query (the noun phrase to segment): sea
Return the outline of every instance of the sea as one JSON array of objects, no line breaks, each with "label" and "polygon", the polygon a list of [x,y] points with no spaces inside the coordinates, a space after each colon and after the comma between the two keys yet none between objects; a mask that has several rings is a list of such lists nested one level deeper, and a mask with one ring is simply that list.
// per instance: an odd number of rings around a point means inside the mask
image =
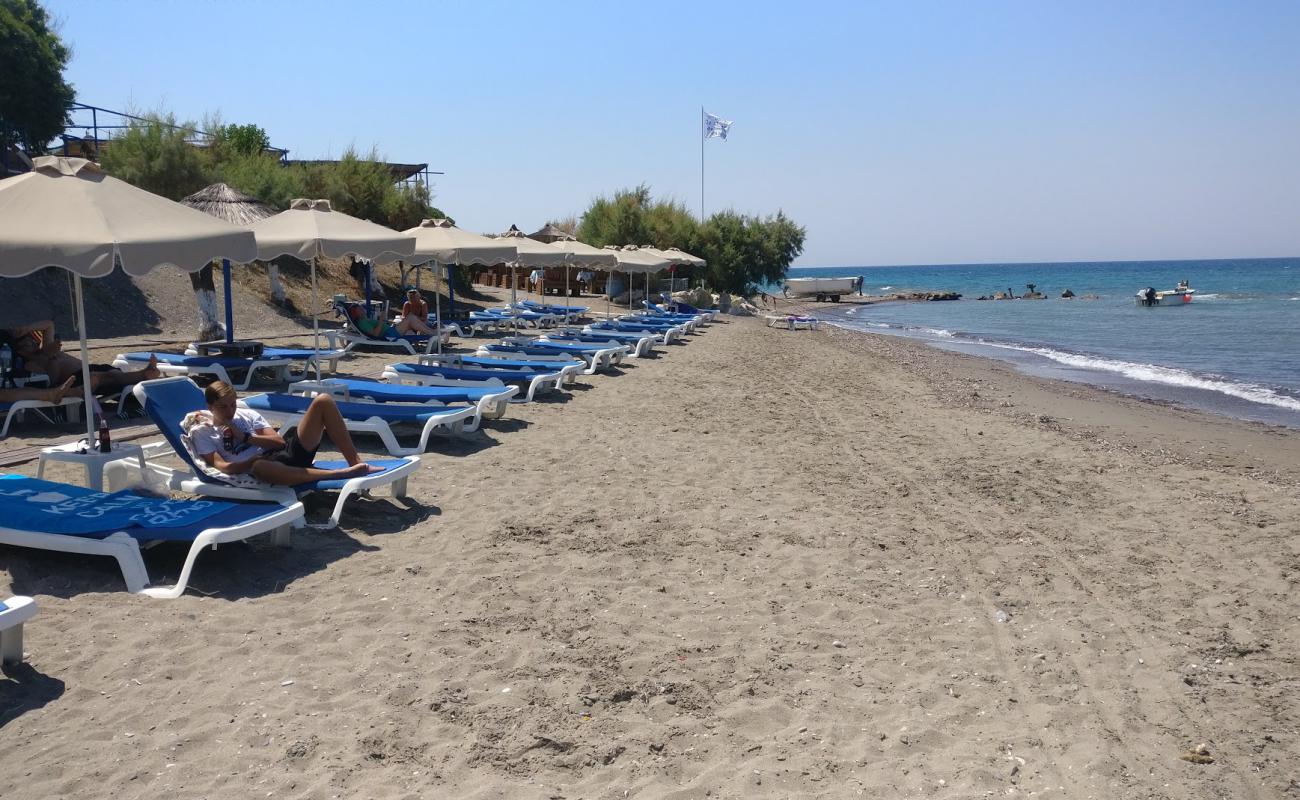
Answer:
[{"label": "sea", "polygon": [[[787,277],[863,277],[863,294],[882,295],[919,290],[960,292],[957,301],[893,302],[865,305],[823,303],[815,314],[829,323],[846,328],[914,338],[938,348],[999,359],[1035,376],[1080,382],[1139,397],[1176,404],[1241,419],[1300,429],[1300,258],[791,268]],[[1184,279],[1196,290],[1191,303],[1143,308],[1134,301],[1139,289],[1171,290]],[[977,300],[1000,291],[1023,295],[1031,282],[1047,300]],[[1060,298],[1067,288],[1075,298]],[[779,294],[779,285],[766,290]]]}]

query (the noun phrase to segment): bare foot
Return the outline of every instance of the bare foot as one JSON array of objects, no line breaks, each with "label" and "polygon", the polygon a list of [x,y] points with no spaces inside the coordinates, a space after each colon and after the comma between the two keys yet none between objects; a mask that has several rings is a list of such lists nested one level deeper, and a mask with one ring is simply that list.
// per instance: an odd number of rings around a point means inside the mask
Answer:
[{"label": "bare foot", "polygon": [[74,376],[68,378],[62,385],[53,388],[48,391],[43,399],[53,404],[57,404],[65,398],[77,396],[82,393],[80,388],[72,386],[76,379]]},{"label": "bare foot", "polygon": [[364,462],[360,462],[338,470],[336,472],[337,479],[347,479],[359,477],[382,471],[382,467],[371,465]]},{"label": "bare foot", "polygon": [[145,379],[155,379],[161,377],[161,373],[157,366],[158,364],[156,354],[151,353],[149,361],[144,371],[144,375]]}]

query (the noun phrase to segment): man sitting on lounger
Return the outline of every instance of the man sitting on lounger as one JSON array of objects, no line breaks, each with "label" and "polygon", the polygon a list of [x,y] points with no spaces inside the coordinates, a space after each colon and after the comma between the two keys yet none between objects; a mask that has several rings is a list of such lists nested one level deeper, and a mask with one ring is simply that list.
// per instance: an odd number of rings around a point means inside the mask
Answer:
[{"label": "man sitting on lounger", "polygon": [[[295,428],[282,437],[260,414],[249,409],[237,408],[237,393],[230,384],[216,380],[205,389],[205,398],[211,418],[192,427],[189,434],[196,452],[210,466],[228,475],[250,474],[263,482],[275,485],[295,485],[312,481],[353,478],[382,470],[361,460],[333,398],[327,395],[317,395]],[[346,469],[328,470],[313,467],[316,453],[326,433],[350,465]]]},{"label": "man sitting on lounger", "polygon": [[[22,358],[27,371],[46,374],[52,386],[61,386],[69,380],[73,380],[72,386],[80,386],[82,379],[82,364],[80,359],[62,351],[62,343],[55,334],[54,322],[46,320],[0,332],[0,344],[9,342],[15,355]],[[95,394],[115,394],[127,386],[145,380],[161,377],[156,358],[152,357],[145,369],[128,372],[104,364],[90,364],[91,386]]]}]

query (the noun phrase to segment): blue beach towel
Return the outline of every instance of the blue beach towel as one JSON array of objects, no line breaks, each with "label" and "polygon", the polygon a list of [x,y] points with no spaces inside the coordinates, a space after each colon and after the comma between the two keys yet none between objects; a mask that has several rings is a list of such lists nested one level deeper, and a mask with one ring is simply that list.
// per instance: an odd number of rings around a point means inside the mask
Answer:
[{"label": "blue beach towel", "polygon": [[178,528],[192,525],[236,506],[232,503],[203,500],[173,500],[142,495],[129,491],[107,493],[16,475],[0,475],[0,517],[8,527],[64,534],[87,534],[134,528]]}]

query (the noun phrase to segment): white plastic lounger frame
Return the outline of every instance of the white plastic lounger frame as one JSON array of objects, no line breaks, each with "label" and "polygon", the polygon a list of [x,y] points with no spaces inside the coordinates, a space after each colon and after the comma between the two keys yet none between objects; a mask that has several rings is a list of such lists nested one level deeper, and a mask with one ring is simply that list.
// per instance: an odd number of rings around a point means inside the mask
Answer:
[{"label": "white plastic lounger frame", "polygon": [[44,416],[43,411],[55,408],[64,408],[68,410],[69,422],[78,422],[80,418],[80,409],[84,402],[81,397],[65,397],[58,403],[53,403],[43,400],[29,399],[13,401],[0,411],[5,416],[3,425],[0,429],[0,438],[6,437],[11,424],[23,411],[34,411]]},{"label": "white plastic lounger frame", "polygon": [[[331,343],[331,347],[335,347],[335,336],[347,343],[341,348],[345,352],[352,352],[357,346],[371,346],[379,348],[400,350],[410,355],[418,355],[421,351],[417,349],[416,344],[405,338],[390,339],[375,339],[343,329],[325,332]],[[436,342],[434,336],[429,336],[422,352],[431,352]],[[450,342],[450,333],[445,330],[442,335],[444,346]]]},{"label": "white plastic lounger frame", "polygon": [[[142,447],[148,473],[160,479],[170,489],[194,495],[275,502],[286,507],[298,503],[298,494],[293,487],[280,486],[247,487],[230,485],[199,478],[166,439],[158,442],[146,443]],[[338,497],[329,520],[323,523],[309,523],[300,517],[293,526],[326,529],[337,527],[345,502],[354,495],[365,494],[384,486],[391,486],[392,497],[399,498],[406,497],[408,477],[420,467],[419,456],[406,456],[402,465],[388,468],[383,472],[349,479],[336,489],[320,490],[337,492]],[[115,461],[105,465],[105,482],[109,492],[118,490],[130,483],[131,461]],[[144,408],[150,384],[176,378],[166,378],[138,383],[133,393]],[[158,462],[169,455],[181,461],[181,467],[173,467]],[[304,493],[317,490],[305,488]]]},{"label": "white plastic lounger frame", "polygon": [[579,344],[596,346],[615,347],[624,346],[630,349],[628,356],[632,358],[643,358],[649,356],[654,350],[657,338],[651,334],[646,334],[638,338],[635,343],[613,339],[604,340],[596,342],[565,338],[566,334],[577,336],[585,336],[600,339],[600,331],[594,333],[561,331],[546,334],[541,337],[541,341],[552,341],[564,344]]},{"label": "white plastic lounger frame", "polygon": [[[582,332],[589,335],[598,336],[606,332],[610,332],[627,334],[629,333],[652,337],[656,344],[666,345],[683,338],[683,331],[678,328],[671,328],[661,333],[642,330],[623,330],[616,328],[601,328],[591,325],[583,327]],[[611,319],[611,323],[617,322]]]},{"label": "white plastic lounger frame", "polygon": [[[364,402],[373,402],[370,398],[363,395],[352,396],[347,384],[337,380],[324,379],[317,381],[300,381],[288,384],[286,393],[313,396],[317,394],[328,394],[339,400],[348,401],[356,400]],[[504,416],[512,399],[518,392],[518,387],[501,385],[500,391],[485,395],[474,404],[480,418],[491,419],[498,419]],[[414,399],[400,401],[407,404],[416,404],[420,403],[434,407],[441,407],[447,404],[434,400],[421,401]],[[467,388],[485,388],[481,384],[466,382]],[[389,383],[402,383],[396,380]]]},{"label": "white plastic lounger frame", "polygon": [[817,330],[819,326],[819,322],[816,318],[806,317],[766,315],[767,327],[786,328],[790,330],[804,329]]},{"label": "white plastic lounger frame", "polygon": [[[243,382],[233,381],[225,366],[217,363],[206,365],[178,365],[159,362],[157,366],[161,374],[167,377],[185,377],[202,374],[211,375],[239,390],[248,390],[258,370],[266,369],[275,371],[273,381],[279,383],[290,379],[290,368],[293,362],[289,359],[276,358],[272,359],[254,359],[250,361]],[[125,370],[141,368],[145,362],[127,359],[124,354],[118,354],[113,363],[114,367]]]},{"label": "white plastic lounger frame", "polygon": [[[501,387],[515,389],[520,387],[508,386],[499,378],[487,377],[483,380],[463,380],[441,376],[399,372],[388,365],[381,376],[390,383],[428,386],[442,386],[468,388]],[[555,372],[539,372],[528,381],[528,386],[524,392],[512,396],[509,402],[516,404],[531,403],[538,394],[553,390],[558,390],[565,381],[565,377],[560,371]]]},{"label": "white plastic lounger frame", "polygon": [[24,596],[14,596],[0,602],[0,663],[11,665],[21,663],[23,659],[23,641],[24,623],[33,618],[37,611],[37,605],[32,598]]},{"label": "white plastic lounger frame", "polygon": [[[612,347],[601,347],[583,348],[592,352],[575,352],[552,355],[544,354],[523,354],[504,357],[511,358],[525,358],[533,360],[575,359],[580,358],[588,364],[587,368],[581,374],[589,375],[622,363],[624,357],[630,350],[629,346],[617,345]],[[548,343],[528,337],[507,337],[502,340],[502,344],[524,346]],[[480,347],[477,355],[502,358],[504,351],[493,351],[485,347]]]},{"label": "white plastic lounger frame", "polygon": [[198,555],[207,547],[245,539],[270,531],[276,545],[288,545],[290,526],[302,520],[304,513],[303,505],[295,500],[292,504],[278,508],[268,504],[266,514],[235,527],[206,529],[193,540],[176,584],[170,587],[149,587],[150,580],[140,552],[140,542],[123,531],[116,532],[102,539],[28,531],[0,526],[0,543],[46,550],[81,554],[110,556],[116,558],[129,592],[167,599],[179,597],[184,591]]},{"label": "white plastic lounger frame", "polygon": [[[573,383],[578,375],[584,374],[587,362],[576,356],[535,356],[527,354],[492,352],[484,356],[482,352],[476,353],[476,357],[494,359],[504,361],[526,361],[547,364],[539,373],[550,374],[557,372],[563,377],[562,384]],[[495,368],[476,363],[465,363],[462,358],[462,354],[431,354],[418,357],[418,363],[422,365],[443,366],[469,371],[482,371],[487,373],[486,377],[492,377],[491,371]],[[514,367],[502,366],[507,370]],[[551,366],[552,361],[556,366]]]},{"label": "white plastic lounger frame", "polygon": [[[430,407],[428,411],[437,414],[424,422],[418,444],[413,447],[405,447],[399,443],[392,426],[402,422],[392,423],[381,416],[384,404],[368,403],[376,406],[377,415],[363,420],[343,418],[349,433],[367,433],[379,436],[388,452],[395,456],[406,456],[425,452],[430,436],[436,433],[451,436],[471,433],[479,429],[480,417],[477,407],[467,407],[456,409]],[[277,425],[281,432],[296,426],[305,414],[258,408],[257,412]],[[242,398],[238,403],[240,407],[249,407]],[[361,403],[366,401],[352,401]]]}]

